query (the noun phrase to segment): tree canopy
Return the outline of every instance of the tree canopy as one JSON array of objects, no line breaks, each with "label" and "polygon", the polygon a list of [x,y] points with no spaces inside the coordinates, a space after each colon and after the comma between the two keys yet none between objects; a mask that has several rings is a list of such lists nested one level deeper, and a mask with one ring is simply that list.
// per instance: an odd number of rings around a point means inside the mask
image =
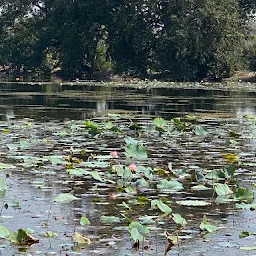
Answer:
[{"label": "tree canopy", "polygon": [[175,80],[192,80],[204,78],[220,79],[231,75],[243,62],[242,53],[246,30],[246,20],[256,7],[255,0],[120,0],[9,0],[2,0],[0,6],[0,64],[7,65],[19,70],[23,68],[43,72],[48,72],[57,68],[70,77],[89,77],[96,71],[110,69],[116,73],[145,76],[155,74],[166,75]]}]

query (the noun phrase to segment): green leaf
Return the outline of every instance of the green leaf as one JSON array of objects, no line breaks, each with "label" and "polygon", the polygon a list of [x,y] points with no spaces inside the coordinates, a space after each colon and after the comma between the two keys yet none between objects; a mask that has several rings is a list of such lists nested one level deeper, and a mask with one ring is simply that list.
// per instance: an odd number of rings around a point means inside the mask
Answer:
[{"label": "green leaf", "polygon": [[90,223],[89,219],[83,216],[80,218],[80,223],[82,226],[86,225],[90,225]]},{"label": "green leaf", "polygon": [[79,200],[80,199],[76,197],[71,194],[67,193],[61,193],[55,197],[54,200],[55,201],[61,203],[67,203],[71,202],[75,200]]},{"label": "green leaf", "polygon": [[105,168],[109,167],[109,163],[101,161],[92,161],[90,162],[85,162],[80,164],[80,166],[91,168]]},{"label": "green leaf", "polygon": [[137,198],[136,198],[138,203],[143,204],[148,203],[150,200],[148,198],[141,196],[137,196]]},{"label": "green leaf", "polygon": [[242,203],[240,204],[236,204],[236,208],[243,209],[247,209],[256,210],[256,204],[255,203],[251,204]]},{"label": "green leaf", "polygon": [[182,201],[176,201],[177,204],[187,206],[194,206],[196,207],[207,206],[211,205],[211,203],[206,201],[198,200],[184,200]]},{"label": "green leaf", "polygon": [[129,186],[125,188],[125,192],[128,193],[133,193],[134,191],[133,187]]},{"label": "green leaf", "polygon": [[98,129],[99,127],[99,126],[96,122],[88,120],[87,120],[83,122],[83,125],[87,128]]},{"label": "green leaf", "polygon": [[190,187],[191,190],[199,191],[203,190],[207,190],[211,189],[201,184],[198,185]]},{"label": "green leaf", "polygon": [[132,238],[135,242],[138,241],[142,242],[143,241],[143,237],[139,232],[137,228],[132,228],[130,231],[130,232]]},{"label": "green leaf", "polygon": [[10,234],[9,230],[5,227],[1,225],[0,226],[0,238],[5,239],[3,238],[8,238]]},{"label": "green leaf", "polygon": [[241,250],[248,251],[256,250],[256,246],[241,246],[239,249]]},{"label": "green leaf", "polygon": [[127,145],[138,145],[140,142],[137,140],[133,138],[128,136],[127,138],[126,136],[124,140]]},{"label": "green leaf", "polygon": [[227,184],[218,184],[214,186],[214,189],[217,195],[220,196],[229,195],[233,193],[233,192],[229,187]]},{"label": "green leaf", "polygon": [[172,219],[173,219],[175,223],[182,226],[187,224],[186,220],[179,214],[177,214],[173,213],[172,215]]},{"label": "green leaf", "polygon": [[145,215],[147,216],[141,216],[138,218],[141,222],[142,226],[144,224],[146,225],[151,224],[155,224],[155,220],[153,220],[158,218],[158,216],[151,216]]},{"label": "green leaf", "polygon": [[203,231],[207,231],[207,232],[211,233],[217,230],[217,227],[210,224],[207,219],[206,214],[205,216],[204,214],[203,219],[200,225],[200,229]]},{"label": "green leaf", "polygon": [[106,223],[120,223],[120,221],[121,221],[119,217],[113,216],[104,216],[104,215],[100,217],[100,221]]},{"label": "green leaf", "polygon": [[242,231],[241,233],[240,231],[239,238],[244,238],[249,236],[251,234],[247,231]]},{"label": "green leaf", "polygon": [[163,190],[178,191],[183,190],[183,184],[176,180],[171,180],[169,181],[165,179],[162,179],[161,181],[160,179],[157,185],[157,187],[159,190]]},{"label": "green leaf", "polygon": [[90,174],[90,172],[80,168],[76,168],[78,169],[67,169],[67,173],[70,175],[75,176],[79,176],[86,175]]},{"label": "green leaf", "polygon": [[206,136],[208,133],[206,129],[199,125],[195,125],[197,126],[194,126],[194,130],[193,130],[196,135],[199,136]]},{"label": "green leaf", "polygon": [[145,187],[146,188],[150,187],[149,181],[148,183],[144,178],[142,178],[140,179],[135,182],[136,186]]},{"label": "green leaf", "polygon": [[5,191],[6,189],[6,183],[5,179],[1,178],[0,179],[0,191]]},{"label": "green leaf", "polygon": [[242,201],[246,202],[250,204],[252,203],[254,199],[254,195],[253,191],[247,188],[246,189],[242,188],[238,188],[235,192],[234,195],[234,199],[241,201]]},{"label": "green leaf", "polygon": [[123,201],[122,203],[122,207],[123,205],[126,209],[131,210],[131,209],[127,203]]},{"label": "green leaf", "polygon": [[156,207],[163,212],[163,213],[168,214],[172,212],[172,210],[169,206],[165,204],[160,200],[155,199],[151,201],[151,208],[155,208]]},{"label": "green leaf", "polygon": [[91,171],[90,173],[91,175],[95,180],[102,181],[102,179],[98,172],[99,171]]},{"label": "green leaf", "polygon": [[18,229],[18,230],[10,234],[9,238],[11,242],[11,243],[21,245],[29,245],[40,242],[39,241],[39,240],[31,236],[27,231],[22,229]]},{"label": "green leaf", "polygon": [[[148,228],[143,226],[141,223],[137,222],[134,222],[134,221],[130,223],[129,226],[129,230],[130,234],[134,228],[135,229],[137,229],[138,233],[142,235],[143,236],[144,236],[149,233],[149,232]],[[136,231],[134,231],[132,232],[135,232],[136,235]]]},{"label": "green leaf", "polygon": [[43,236],[51,238],[55,238],[53,237],[57,236],[57,233],[50,231],[46,231],[48,232],[43,233]]},{"label": "green leaf", "polygon": [[72,241],[80,245],[91,244],[91,240],[89,238],[85,237],[79,233],[78,232],[74,232],[74,234],[72,236]]},{"label": "green leaf", "polygon": [[153,123],[155,127],[155,129],[159,131],[160,132],[166,131],[165,130],[167,126],[167,122],[162,118],[155,118],[153,121]]},{"label": "green leaf", "polygon": [[0,164],[0,169],[6,169],[17,168],[14,166],[9,164],[1,163]]},{"label": "green leaf", "polygon": [[139,160],[146,160],[147,158],[147,153],[146,148],[142,145],[141,145],[130,144],[125,147],[125,152],[126,158],[133,158]]}]

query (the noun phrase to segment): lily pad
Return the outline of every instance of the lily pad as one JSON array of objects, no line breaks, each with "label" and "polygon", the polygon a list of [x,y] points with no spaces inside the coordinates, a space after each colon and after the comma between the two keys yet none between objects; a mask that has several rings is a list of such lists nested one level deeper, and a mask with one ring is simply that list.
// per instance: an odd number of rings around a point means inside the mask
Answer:
[{"label": "lily pad", "polygon": [[8,238],[10,234],[10,231],[5,227],[1,225],[0,226],[0,238],[5,239],[3,238]]},{"label": "lily pad", "polygon": [[113,216],[104,216],[104,215],[100,217],[100,221],[106,223],[120,223],[120,221],[121,221],[119,217]]},{"label": "lily pad", "polygon": [[176,180],[171,180],[169,181],[165,179],[162,179],[161,181],[160,179],[157,185],[157,188],[160,190],[166,190],[175,191],[179,191],[184,189],[183,184]]},{"label": "lily pad", "polygon": [[177,204],[185,206],[191,206],[195,207],[193,206],[198,207],[207,206],[211,205],[211,202],[200,200],[185,200],[181,201],[176,201]]},{"label": "lily pad", "polygon": [[80,199],[76,197],[71,194],[67,193],[62,193],[58,195],[57,195],[54,200],[55,201],[61,203],[67,203],[71,202],[75,200],[79,200]]},{"label": "lily pad", "polygon": [[79,245],[87,245],[91,244],[91,240],[89,238],[85,237],[79,233],[78,232],[74,232],[74,234],[72,236],[72,241],[78,244]]},{"label": "lily pad", "polygon": [[217,230],[217,227],[213,225],[210,224],[207,219],[206,214],[205,216],[204,214],[203,219],[200,225],[200,229],[203,231],[207,231],[207,232],[211,233]]},{"label": "lily pad", "polygon": [[10,164],[0,163],[0,169],[6,169],[17,168],[15,166]]},{"label": "lily pad", "polygon": [[83,226],[86,225],[90,225],[90,223],[89,219],[83,216],[82,216],[80,220],[80,224]]},{"label": "lily pad", "polygon": [[29,245],[37,243],[39,243],[39,240],[31,236],[27,231],[22,229],[18,229],[18,230],[10,234],[9,238],[11,242],[11,243],[21,245]]}]

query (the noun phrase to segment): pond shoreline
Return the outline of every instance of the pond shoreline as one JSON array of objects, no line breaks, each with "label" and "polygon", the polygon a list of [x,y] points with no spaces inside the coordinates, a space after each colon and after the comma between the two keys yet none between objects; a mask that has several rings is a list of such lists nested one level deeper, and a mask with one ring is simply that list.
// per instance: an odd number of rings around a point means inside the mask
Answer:
[{"label": "pond shoreline", "polygon": [[64,82],[57,81],[47,82],[33,82],[35,81],[27,82],[23,81],[15,82],[8,82],[4,81],[0,82],[0,85],[13,85],[18,87],[19,85],[40,86],[49,85],[58,87],[67,86],[85,86],[98,87],[123,88],[148,89],[155,88],[164,88],[168,89],[177,88],[186,89],[186,88],[190,89],[223,90],[231,90],[238,91],[236,90],[256,91],[256,83],[246,82],[240,82],[231,80],[227,80],[219,83],[205,82],[190,82],[192,83],[184,82],[171,82],[149,81],[132,81],[134,80],[119,82],[105,82],[82,80],[76,80],[78,81]]}]

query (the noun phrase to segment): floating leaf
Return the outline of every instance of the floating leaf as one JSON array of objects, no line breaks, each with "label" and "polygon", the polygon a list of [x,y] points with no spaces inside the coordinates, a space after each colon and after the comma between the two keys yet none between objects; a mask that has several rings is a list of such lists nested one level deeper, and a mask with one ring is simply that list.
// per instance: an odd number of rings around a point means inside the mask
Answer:
[{"label": "floating leaf", "polygon": [[141,222],[142,226],[144,224],[148,225],[149,224],[155,224],[155,220],[153,219],[155,219],[159,216],[151,216],[145,215],[147,216],[141,216],[138,218]]},{"label": "floating leaf", "polygon": [[146,160],[147,158],[147,153],[146,148],[142,145],[141,145],[130,144],[125,147],[125,152],[126,158],[132,158],[140,160]]},{"label": "floating leaf", "polygon": [[80,168],[75,168],[77,169],[67,169],[67,173],[70,175],[75,176],[79,176],[86,175],[90,174],[90,172]]},{"label": "floating leaf", "polygon": [[9,164],[1,163],[0,164],[0,169],[6,169],[17,168],[14,166]]},{"label": "floating leaf", "polygon": [[155,127],[156,130],[160,132],[160,134],[165,131],[166,131],[167,126],[167,122],[162,118],[155,118],[153,121],[153,123]]},{"label": "floating leaf", "polygon": [[203,219],[200,225],[200,229],[203,231],[207,231],[207,232],[211,233],[217,230],[217,227],[210,224],[207,219],[206,214],[205,216],[204,214]]},{"label": "floating leaf", "polygon": [[160,179],[157,185],[157,188],[160,190],[166,190],[175,191],[179,191],[183,189],[183,184],[176,180],[171,180],[169,181],[165,179],[162,179],[161,181]]},{"label": "floating leaf", "polygon": [[169,206],[165,204],[160,200],[155,199],[151,201],[151,207],[154,208],[156,207],[163,212],[163,213],[168,214],[171,212],[172,212],[172,210]]},{"label": "floating leaf", "polygon": [[98,172],[99,171],[91,171],[90,173],[92,177],[96,180],[102,181],[102,179]]},{"label": "floating leaf", "polygon": [[233,192],[229,187],[227,184],[218,184],[214,186],[214,189],[217,195],[220,196],[229,195],[233,193]]},{"label": "floating leaf", "polygon": [[211,189],[201,184],[198,185],[194,186],[193,186],[189,189],[197,191],[205,190],[207,190]]},{"label": "floating leaf", "polygon": [[233,154],[224,154],[222,155],[224,159],[230,163],[234,163],[238,162],[238,158],[237,155]]},{"label": "floating leaf", "polygon": [[240,231],[239,238],[244,238],[249,236],[251,234],[247,231],[242,231],[241,233]]},{"label": "floating leaf", "polygon": [[252,203],[254,199],[254,195],[253,191],[247,188],[246,189],[242,188],[238,188],[235,192],[234,195],[234,199],[241,201],[242,201],[246,202],[250,204]]},{"label": "floating leaf", "polygon": [[125,188],[125,192],[128,193],[133,193],[134,191],[133,187],[129,186]]},{"label": "floating leaf", "polygon": [[122,207],[123,205],[126,209],[131,210],[131,209],[128,204],[123,201],[122,203]]},{"label": "floating leaf", "polygon": [[186,220],[179,214],[173,213],[172,216],[173,221],[177,224],[182,226],[187,224]]},{"label": "floating leaf", "polygon": [[141,196],[137,196],[137,198],[136,198],[138,203],[143,204],[148,203],[150,200],[148,198]]},{"label": "floating leaf", "polygon": [[0,238],[5,239],[3,238],[8,238],[10,234],[9,230],[5,227],[1,225],[0,226]]},{"label": "floating leaf", "polygon": [[256,250],[256,246],[241,246],[239,249],[241,250],[248,251]]},{"label": "floating leaf", "polygon": [[89,238],[85,237],[79,233],[78,232],[74,232],[74,234],[72,236],[72,240],[73,242],[78,244],[79,245],[87,245],[91,244],[91,240]]},{"label": "floating leaf", "polygon": [[99,126],[96,122],[88,120],[87,120],[83,122],[83,124],[86,128],[90,128],[97,129],[99,128]]},{"label": "floating leaf", "polygon": [[142,242],[140,241],[143,241],[143,235],[140,234],[137,228],[132,228],[130,231],[131,236],[134,241],[134,242],[138,241]]},{"label": "floating leaf", "polygon": [[0,191],[5,191],[6,189],[6,183],[5,179],[1,178],[0,179]]},{"label": "floating leaf", "polygon": [[82,226],[86,225],[90,225],[90,223],[89,219],[83,216],[80,218],[80,223]]},{"label": "floating leaf", "polygon": [[71,202],[75,200],[79,200],[80,199],[76,197],[71,194],[67,193],[61,193],[55,197],[54,201],[61,203],[66,203]]},{"label": "floating leaf", "polygon": [[100,217],[100,221],[106,223],[120,223],[120,221],[121,221],[119,217],[113,216],[104,216],[104,215]]},{"label": "floating leaf", "polygon": [[185,200],[181,201],[176,201],[177,204],[187,206],[193,206],[197,207],[198,205],[198,207],[202,206],[206,206],[211,205],[211,203],[206,201],[198,200]]},{"label": "floating leaf", "polygon": [[11,242],[11,243],[21,245],[30,245],[35,243],[39,243],[39,240],[31,236],[27,231],[22,229],[18,229],[18,230],[10,234],[9,238]]},{"label": "floating leaf", "polygon": [[148,183],[144,178],[142,178],[140,179],[135,182],[136,186],[145,187],[146,188],[150,187],[149,181]]},{"label": "floating leaf", "polygon": [[133,222],[129,224],[129,231],[133,240],[136,242],[137,240],[139,241],[143,241],[143,237],[147,234],[149,233],[149,232],[148,228],[144,227],[141,223],[137,222]]},{"label": "floating leaf", "polygon": [[91,168],[105,168],[109,167],[109,163],[101,161],[92,161],[90,162],[85,162],[80,164],[80,166]]},{"label": "floating leaf", "polygon": [[206,129],[199,125],[194,126],[194,130],[193,128],[194,133],[198,136],[206,136],[208,133]]},{"label": "floating leaf", "polygon": [[243,209],[247,209],[256,210],[256,204],[254,203],[255,204],[250,204],[243,203],[239,204],[236,204],[236,208]]},{"label": "floating leaf", "polygon": [[48,232],[43,233],[43,236],[51,238],[55,238],[53,237],[57,236],[57,233],[50,231],[46,231]]},{"label": "floating leaf", "polygon": [[137,140],[133,138],[128,136],[128,138],[127,136],[124,140],[127,145],[136,145],[141,143]]}]

